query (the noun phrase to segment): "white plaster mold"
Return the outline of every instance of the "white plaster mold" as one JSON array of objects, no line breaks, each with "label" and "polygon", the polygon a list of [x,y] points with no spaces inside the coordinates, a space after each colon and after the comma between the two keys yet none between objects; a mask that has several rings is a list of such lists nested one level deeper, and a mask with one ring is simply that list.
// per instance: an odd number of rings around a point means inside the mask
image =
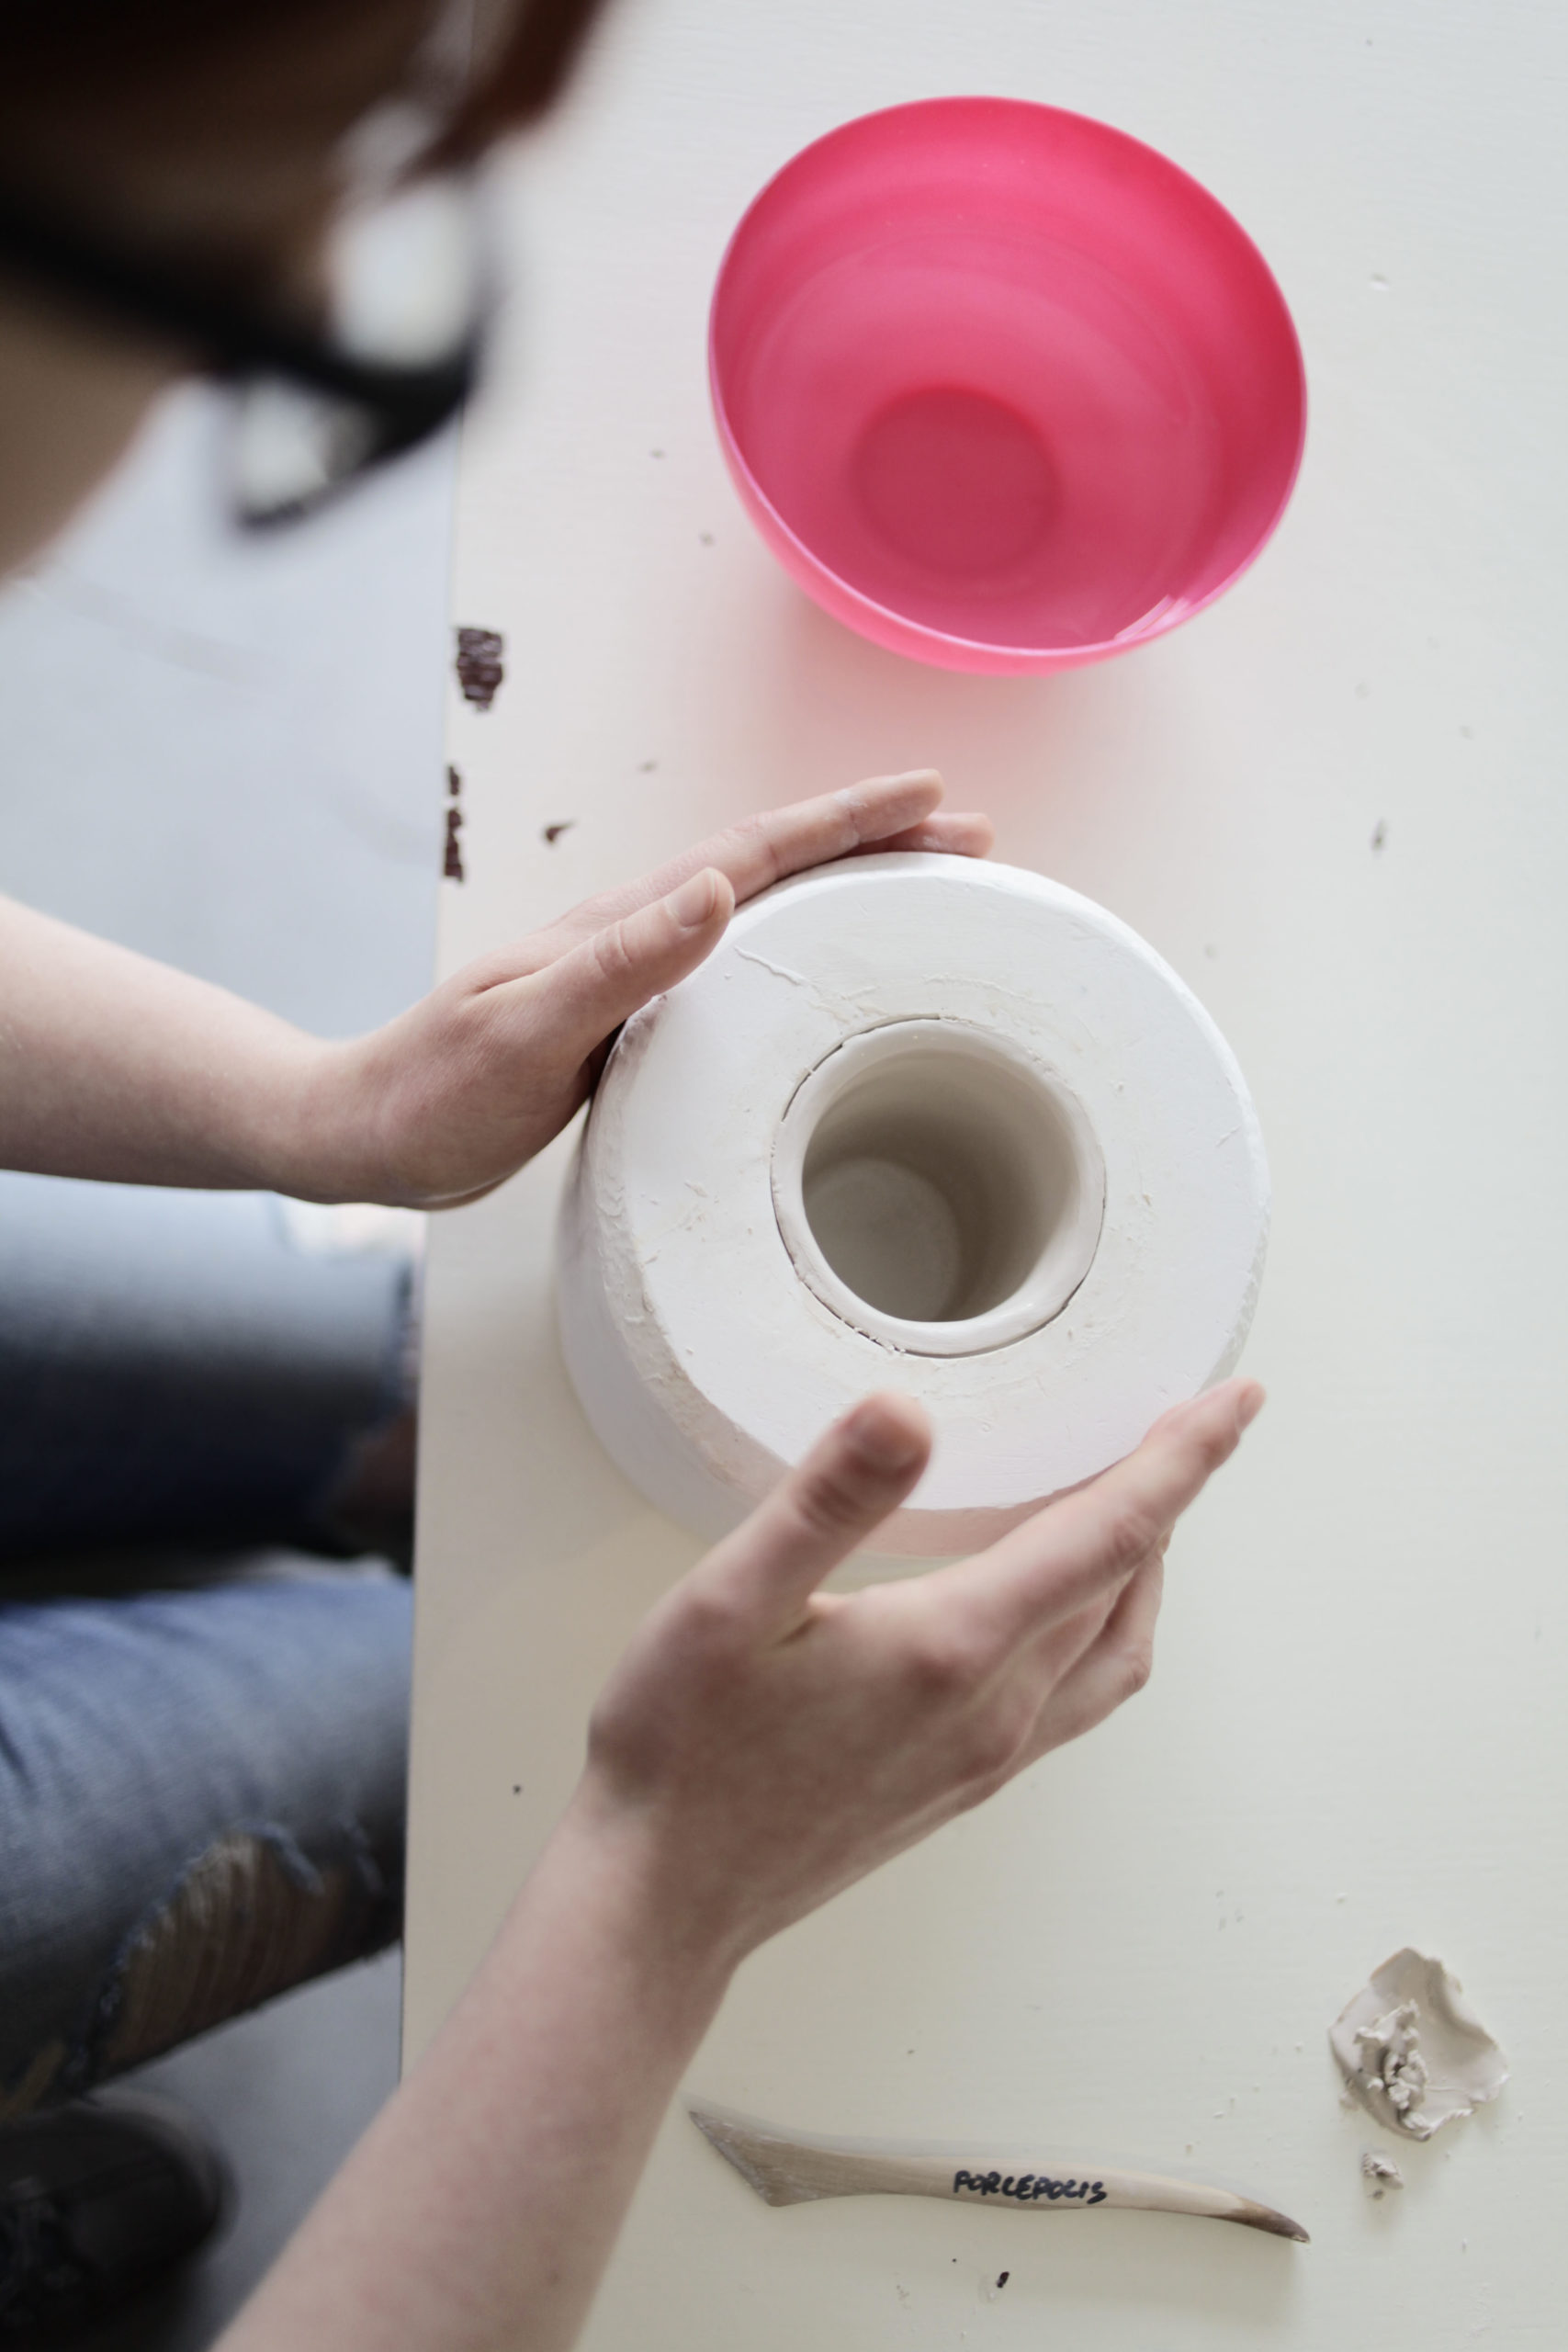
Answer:
[{"label": "white plaster mold", "polygon": [[1468,2002],[1460,1983],[1442,1961],[1404,1947],[1377,1968],[1330,2028],[1330,2043],[1349,2096],[1384,2126],[1408,2139],[1425,2141],[1449,2121],[1464,2117],[1496,2097],[1508,2077],[1505,2054]]},{"label": "white plaster mold", "polygon": [[986,1541],[1129,1450],[1157,1414],[1232,1369],[1251,1320],[1268,1234],[1268,1177],[1257,1121],[1235,1060],[1201,1006],[1148,945],[1102,908],[1032,873],[952,857],[894,854],[844,861],[781,885],[741,909],[709,963],[626,1024],[599,1086],[563,1205],[557,1270],[563,1355],[588,1419],[620,1469],[669,1517],[708,1537],[732,1527],[837,1414],[879,1385],[918,1394],[936,1424],[936,1453],[920,1487],[876,1539],[885,1552],[935,1557]]}]

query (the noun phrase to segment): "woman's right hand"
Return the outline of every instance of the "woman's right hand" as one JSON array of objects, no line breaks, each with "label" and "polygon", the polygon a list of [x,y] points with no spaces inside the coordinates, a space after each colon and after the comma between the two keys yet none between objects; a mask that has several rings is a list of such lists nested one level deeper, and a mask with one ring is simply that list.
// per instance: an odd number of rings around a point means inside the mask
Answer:
[{"label": "woman's right hand", "polygon": [[834,1596],[819,1584],[911,1491],[930,1457],[929,1426],[914,1401],[891,1393],[869,1398],[836,1425],[759,1510],[661,1601],[638,1633],[596,1706],[586,1770],[571,1811],[595,1838],[607,1835],[660,1918],[696,1959],[728,1963],[953,1815],[982,1800],[1051,1748],[1090,1729],[1144,1685],[1149,1674],[1166,1545],[1175,1521],[1232,1452],[1264,1400],[1257,1383],[1236,1379],[1162,1417],[1132,1456],[1053,1502],[985,1553],[920,1577]]},{"label": "woman's right hand", "polygon": [[635,1638],[595,1709],[584,1776],[486,1959],[444,2027],[225,2341],[225,2352],[290,2352],[298,2343],[330,2343],[340,2352],[570,2352],[667,2105],[745,1952],[1113,1710],[1146,1679],[1168,1534],[1262,1404],[1262,1390],[1243,1380],[1166,1415],[1128,1459],[1055,1501],[986,1553],[918,1578],[825,1596],[819,1583],[909,1493],[930,1453],[925,1417],[907,1397],[872,1397],[836,1425],[744,1525],[666,1596]]}]

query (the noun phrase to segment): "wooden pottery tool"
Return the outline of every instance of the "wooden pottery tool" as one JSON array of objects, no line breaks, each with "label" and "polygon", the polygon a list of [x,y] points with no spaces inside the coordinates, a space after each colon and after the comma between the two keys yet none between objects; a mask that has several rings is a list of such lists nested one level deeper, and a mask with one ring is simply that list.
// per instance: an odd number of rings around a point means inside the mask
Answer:
[{"label": "wooden pottery tool", "polygon": [[1047,2211],[1083,2211],[1097,2207],[1168,2212],[1230,2222],[1305,2244],[1309,2233],[1284,2213],[1235,2191],[1153,2173],[1058,2161],[1044,2168],[963,2160],[936,2147],[869,2143],[799,2133],[695,2101],[689,2101],[691,2120],[766,2202],[773,2207],[839,2196],[897,2194]]}]

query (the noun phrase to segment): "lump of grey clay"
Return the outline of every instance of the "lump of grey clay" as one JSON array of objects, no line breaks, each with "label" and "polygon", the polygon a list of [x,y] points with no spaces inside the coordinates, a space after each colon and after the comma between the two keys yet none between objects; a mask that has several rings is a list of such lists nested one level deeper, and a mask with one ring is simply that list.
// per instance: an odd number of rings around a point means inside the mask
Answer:
[{"label": "lump of grey clay", "polygon": [[1462,1987],[1441,1961],[1405,1948],[1382,1962],[1330,2028],[1329,2041],[1349,2093],[1380,2122],[1408,2139],[1426,2140],[1443,2125],[1495,2097],[1508,2077],[1505,2054],[1463,1996]]},{"label": "lump of grey clay", "polygon": [[1404,2185],[1404,2176],[1398,2165],[1389,2158],[1374,2151],[1364,2151],[1360,2159],[1360,2170],[1373,2200],[1381,2199],[1388,2188],[1402,2189]]}]

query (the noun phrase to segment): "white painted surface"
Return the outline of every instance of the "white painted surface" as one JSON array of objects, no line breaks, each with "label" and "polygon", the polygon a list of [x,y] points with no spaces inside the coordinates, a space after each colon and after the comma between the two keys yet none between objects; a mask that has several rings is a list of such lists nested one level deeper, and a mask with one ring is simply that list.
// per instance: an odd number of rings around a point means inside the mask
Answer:
[{"label": "white painted surface", "polygon": [[[1568,21],[1519,0],[1491,9],[1064,4],[646,0],[614,18],[573,108],[534,150],[517,186],[528,257],[505,376],[467,446],[456,617],[506,631],[511,672],[492,713],[454,712],[471,879],[445,894],[446,966],[734,813],[848,777],[931,762],[999,819],[1001,853],[1099,898],[1149,938],[1201,995],[1248,1072],[1271,1153],[1276,1229],[1248,1364],[1270,1384],[1271,1408],[1177,1541],[1156,1681],[1131,1711],[750,1962],[692,2076],[714,2098],[808,2131],[1066,2143],[1224,2173],[1306,2221],[1310,2249],[1154,2216],[1010,2217],[896,2201],[766,2211],[678,2116],[671,2120],[589,2334],[596,2352],[1071,2346],[1075,2352],[1401,2352],[1556,2344],[1565,2159],[1563,1589],[1564,955],[1562,302],[1558,113]],[[832,120],[908,96],[964,86],[1030,94],[1100,114],[1159,144],[1233,206],[1277,268],[1303,334],[1314,404],[1306,471],[1280,537],[1213,614],[1132,658],[1049,681],[967,679],[907,666],[828,623],[779,577],[734,506],[703,404],[704,300],[728,228],[769,171]],[[408,2029],[417,2049],[457,1992],[570,1785],[590,1697],[633,1623],[693,1547],[639,1507],[589,1440],[557,1362],[547,1287],[560,1149],[492,1200],[439,1224],[434,1252],[415,1754]],[[1515,2078],[1496,2105],[1402,2159],[1410,2187],[1373,2205],[1358,2174],[1368,2120],[1340,2111],[1325,2029],[1371,1966],[1405,1941],[1446,1956],[1509,2052]]]}]

